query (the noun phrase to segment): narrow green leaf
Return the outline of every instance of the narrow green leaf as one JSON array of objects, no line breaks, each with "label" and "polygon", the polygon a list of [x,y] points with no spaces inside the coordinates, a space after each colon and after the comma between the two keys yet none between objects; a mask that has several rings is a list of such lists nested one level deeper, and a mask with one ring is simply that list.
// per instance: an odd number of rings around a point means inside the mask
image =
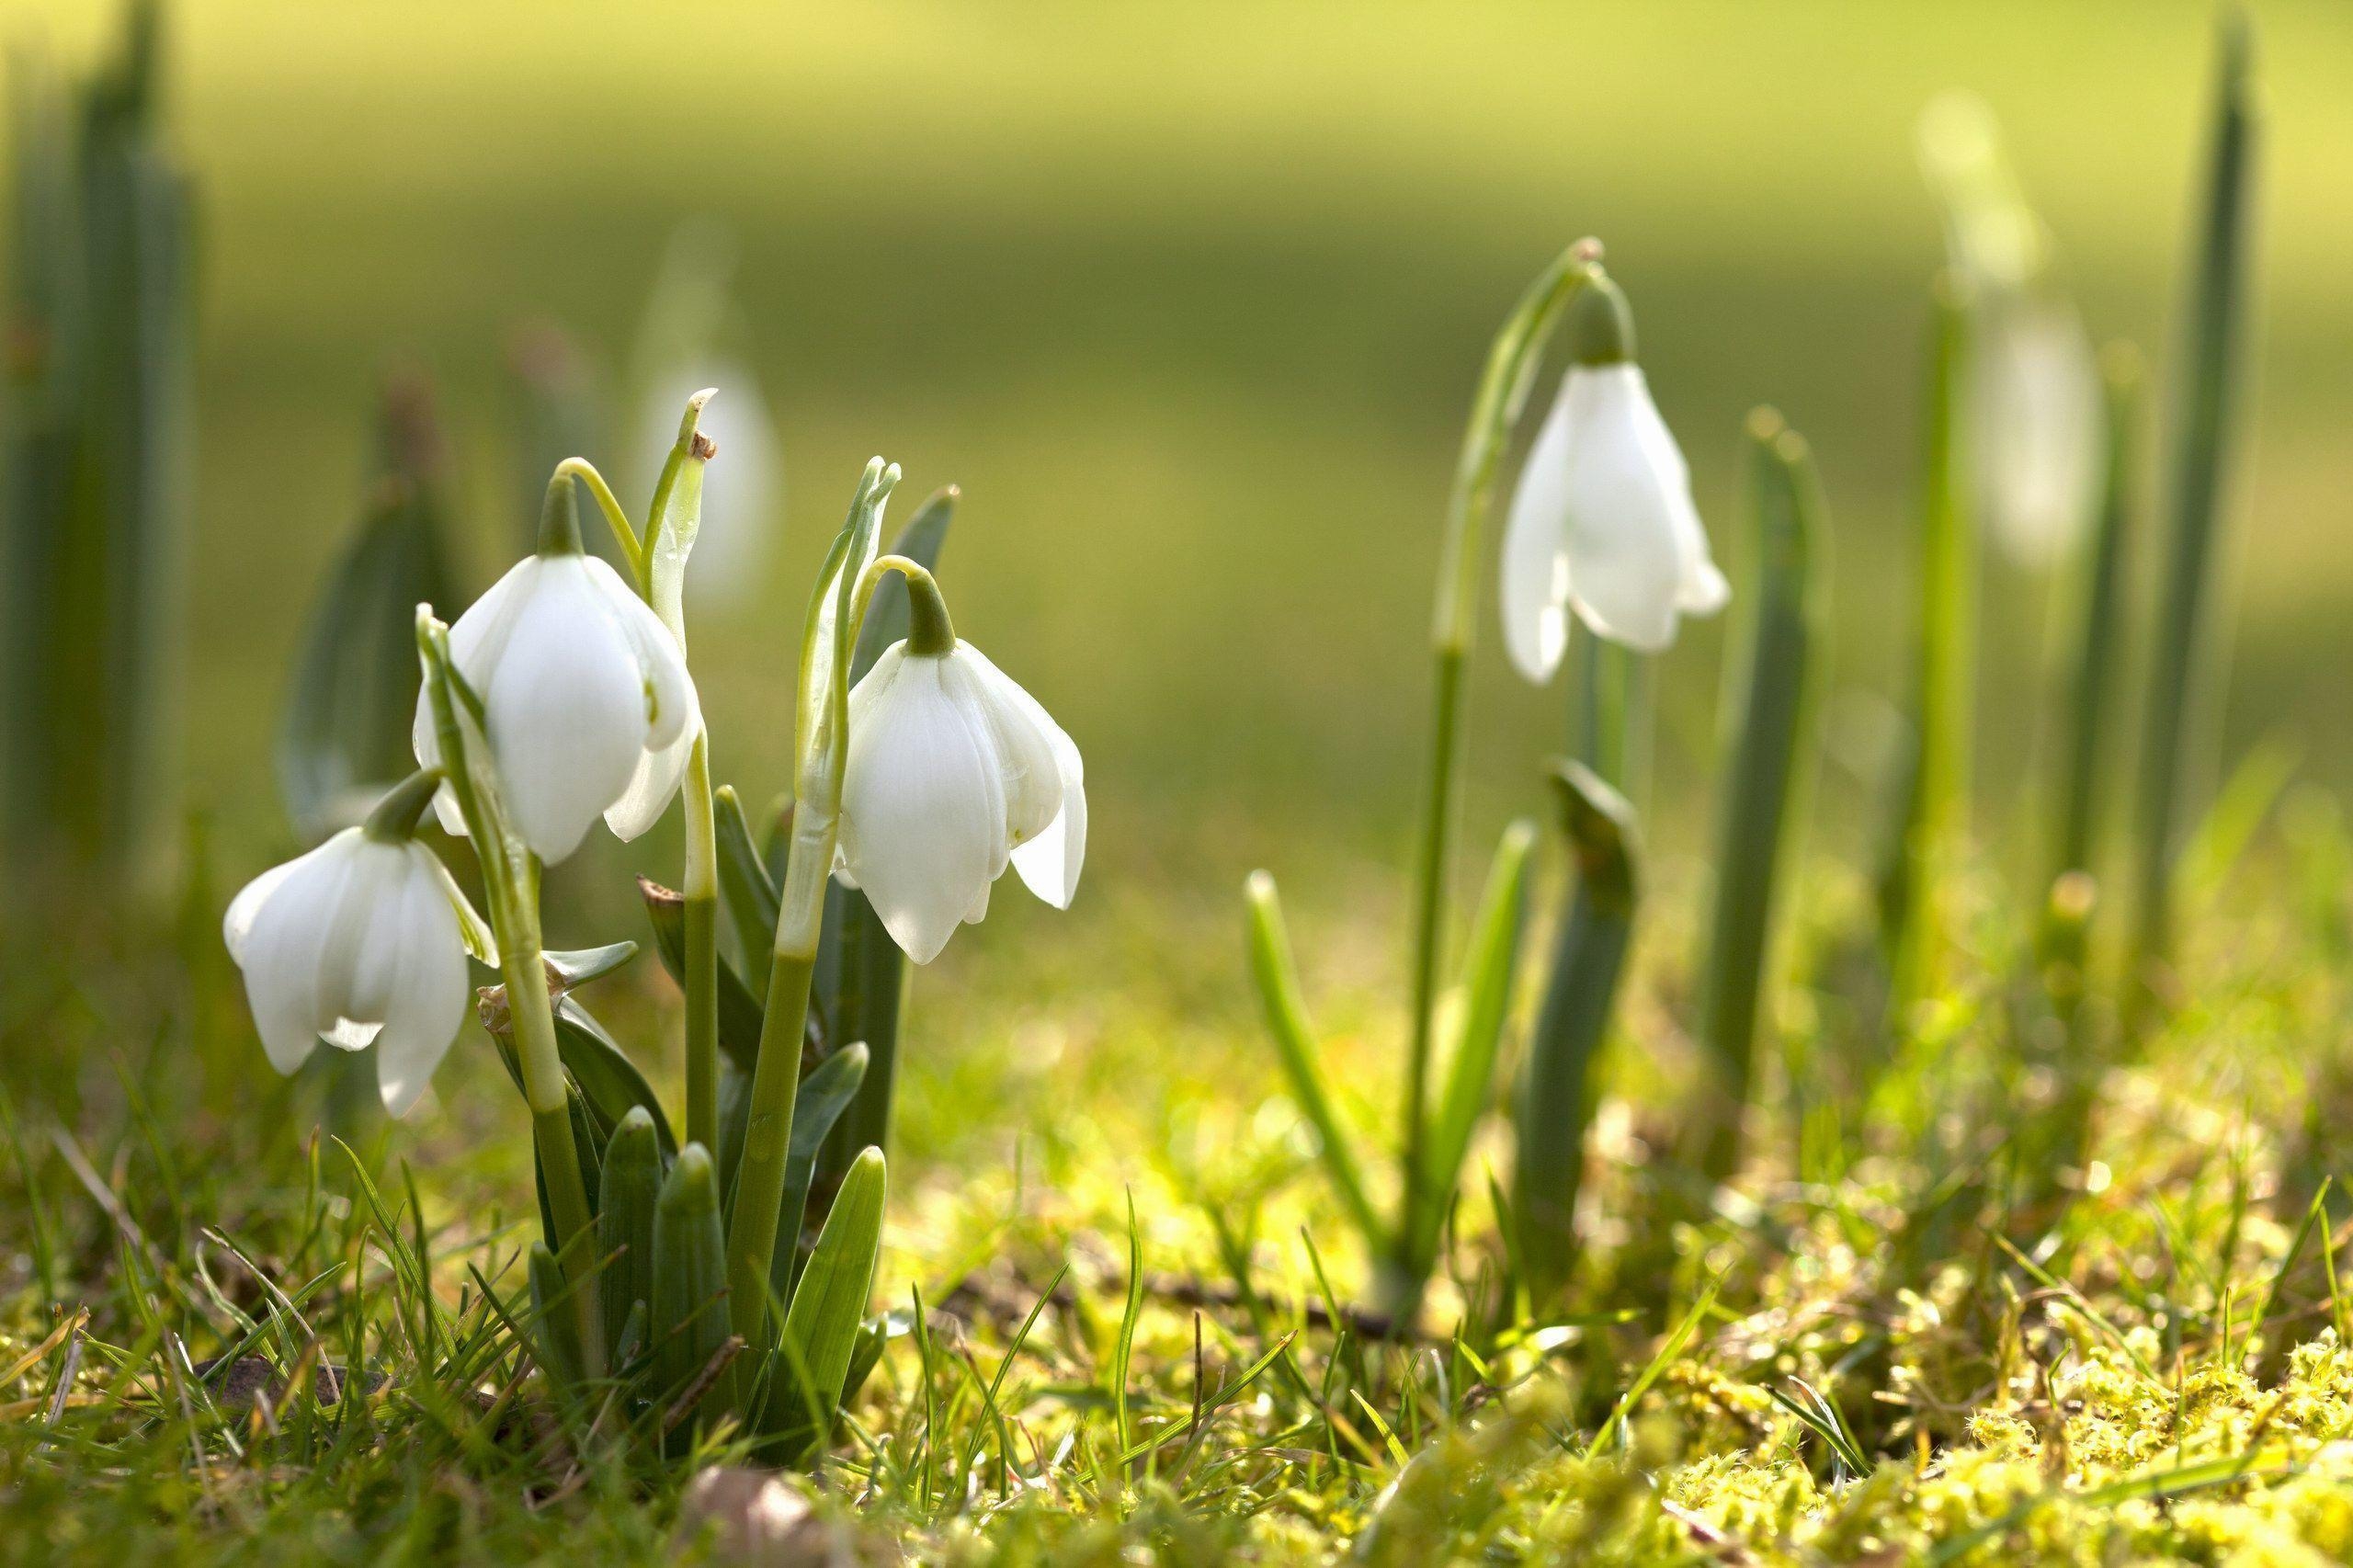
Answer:
[{"label": "narrow green leaf", "polygon": [[766,955],[771,949],[779,914],[779,890],[754,842],[739,797],[733,787],[722,785],[714,792],[714,835],[722,892],[729,918],[736,932],[740,953],[748,960]]},{"label": "narrow green leaf", "polygon": [[653,1224],[653,1301],[649,1325],[654,1357],[651,1385],[659,1400],[673,1399],[690,1385],[715,1357],[729,1335],[724,1242],[718,1187],[711,1160],[700,1144],[689,1144],[681,1150],[659,1192]]},{"label": "narrow green leaf", "polygon": [[1585,1141],[1595,1106],[1594,1069],[1608,1028],[1638,901],[1633,813],[1624,800],[1579,764],[1566,763],[1553,773],[1576,874],[1568,909],[1561,924],[1544,996],[1529,1046],[1517,1107],[1515,1179],[1512,1208],[1518,1228],[1518,1255],[1535,1309],[1540,1314],[1557,1305],[1577,1254],[1574,1212],[1583,1175]]},{"label": "narrow green leaf", "polygon": [[1370,1250],[1381,1251],[1386,1235],[1369,1201],[1352,1152],[1326,1096],[1318,1068],[1313,1029],[1301,996],[1298,978],[1274,881],[1269,872],[1254,871],[1245,885],[1252,971],[1279,1060],[1301,1109],[1317,1134],[1320,1154],[1336,1192]]},{"label": "narrow green leaf", "polygon": [[1878,888],[1882,946],[1891,976],[1890,1017],[1900,1024],[1932,984],[1942,945],[1938,900],[1942,860],[1966,820],[1975,637],[1975,582],[1978,560],[1960,428],[1966,400],[1967,303],[1951,278],[1938,279],[1933,303],[1920,503],[1918,602],[1909,721],[1892,781],[1893,821],[1882,852]]},{"label": "narrow green leaf", "polygon": [[539,1358],[551,1379],[562,1389],[578,1388],[585,1381],[585,1367],[574,1313],[560,1304],[569,1300],[571,1290],[557,1259],[543,1242],[533,1242],[529,1255],[528,1271]]},{"label": "narrow green leaf", "polygon": [[778,1234],[786,1241],[776,1248],[771,1267],[771,1284],[779,1300],[789,1300],[799,1260],[799,1245],[819,1153],[846,1108],[852,1102],[870,1067],[870,1056],[863,1043],[855,1042],[826,1057],[804,1076],[796,1096],[788,1154],[786,1188],[779,1207]]},{"label": "narrow green leaf", "polygon": [[2134,990],[2129,1013],[2139,1016],[2154,967],[2165,961],[2169,949],[2171,871],[2199,701],[2217,684],[2219,657],[2209,623],[2223,494],[2241,380],[2256,115],[2252,100],[2249,22],[2234,10],[2223,22],[2207,183],[2171,428],[2163,458],[2169,478],[2162,597],[2149,665],[2136,818],[2136,924],[2128,983]]},{"label": "narrow green leaf", "polygon": [[881,1244],[887,1187],[885,1159],[880,1150],[868,1150],[854,1161],[828,1215],[815,1249],[792,1295],[783,1327],[779,1362],[763,1422],[787,1460],[798,1459],[824,1442],[836,1416],[851,1358],[866,1312]]},{"label": "narrow green leaf", "polygon": [[643,1109],[654,1122],[664,1153],[676,1152],[676,1141],[656,1096],[649,1082],[592,1016],[568,994],[558,1001],[553,1012],[559,1052],[567,1074],[592,1111],[601,1131],[608,1134],[632,1109]]},{"label": "narrow green leaf", "polygon": [[598,1237],[602,1252],[608,1259],[600,1286],[611,1345],[620,1346],[624,1324],[632,1311],[651,1311],[655,1272],[654,1231],[657,1199],[663,1186],[664,1150],[652,1116],[641,1106],[624,1115],[608,1142],[602,1165],[598,1203]]},{"label": "narrow green leaf", "polygon": [[1695,1165],[1711,1183],[1728,1177],[1739,1157],[1742,1121],[1752,1089],[1757,1032],[1770,1014],[1765,976],[1772,957],[1775,909],[1802,814],[1810,722],[1824,622],[1818,544],[1823,537],[1818,494],[1807,446],[1769,411],[1759,411],[1749,422],[1751,494],[1756,538],[1750,591],[1735,596],[1746,623],[1734,646],[1723,714],[1713,908],[1701,972],[1699,1039],[1709,1059],[1693,1096],[1686,1138]]},{"label": "narrow green leaf", "polygon": [[1423,1172],[1425,1186],[1407,1227],[1409,1269],[1425,1277],[1435,1258],[1440,1231],[1478,1122],[1489,1108],[1504,1025],[1508,1015],[1524,919],[1529,863],[1537,835],[1532,823],[1514,822],[1498,843],[1466,959],[1461,1017],[1446,1088],[1426,1144],[1429,1152]]},{"label": "narrow green leaf", "polygon": [[2099,832],[2117,697],[2115,687],[2126,629],[2124,600],[2139,471],[2142,371],[2139,356],[2120,343],[2103,355],[2106,436],[2100,497],[2088,550],[2076,570],[2074,643],[2064,699],[2066,747],[2055,798],[2057,812],[2049,881],[2071,870],[2094,871]]},{"label": "narrow green leaf", "polygon": [[616,972],[636,956],[640,947],[635,942],[626,940],[593,949],[542,953],[543,961],[560,979],[565,990],[573,989]]}]

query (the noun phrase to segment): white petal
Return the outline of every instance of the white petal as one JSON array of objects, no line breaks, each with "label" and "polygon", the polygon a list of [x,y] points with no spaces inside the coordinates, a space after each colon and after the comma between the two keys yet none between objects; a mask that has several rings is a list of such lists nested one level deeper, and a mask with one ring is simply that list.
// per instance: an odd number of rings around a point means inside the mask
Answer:
[{"label": "white petal", "polygon": [[680,787],[695,739],[700,732],[699,724],[694,729],[682,733],[666,747],[642,753],[635,771],[621,798],[604,813],[608,826],[616,836],[625,842],[635,839],[658,823]]},{"label": "white petal", "polygon": [[223,941],[233,962],[244,965],[245,947],[256,915],[274,892],[326,847],[323,846],[295,859],[271,868],[251,881],[231,902],[223,919]]},{"label": "white petal", "polygon": [[679,645],[658,617],[607,568],[608,592],[620,596],[612,608],[639,660],[648,698],[649,739],[624,791],[604,814],[609,829],[624,842],[636,838],[658,822],[680,785],[696,735],[701,731],[699,699]]},{"label": "white petal", "polygon": [[462,1026],[466,1009],[467,971],[457,915],[447,900],[433,869],[415,865],[399,894],[397,956],[388,989],[377,1062],[380,1092],[386,1108],[394,1118],[406,1115]]},{"label": "white petal", "polygon": [[501,963],[494,934],[487,922],[472,907],[441,859],[423,846],[413,842],[408,846],[414,857],[428,864],[446,902],[450,905],[464,951],[477,961],[494,969]]},{"label": "white petal", "polygon": [[886,653],[851,695],[840,843],[845,864],[898,944],[919,964],[934,958],[1001,869],[1006,852],[1004,792],[983,722],[959,710],[942,685],[942,660],[907,656],[903,644]]},{"label": "white petal", "polygon": [[946,662],[942,685],[957,706],[980,717],[985,725],[1006,798],[1006,849],[1038,838],[1057,819],[1062,808],[1062,775],[1050,732],[1052,727],[1040,705],[972,645],[960,642]]},{"label": "white petal", "polygon": [[[451,662],[456,670],[479,695],[491,660],[506,646],[518,611],[539,576],[540,558],[535,555],[525,558],[503,575],[450,625],[449,635]],[[430,688],[421,687],[413,728],[413,749],[420,767],[438,767],[441,763]],[[454,792],[446,785],[435,794],[434,808],[443,829],[453,836],[464,836],[467,831]]]},{"label": "white petal", "polygon": [[1060,810],[1040,833],[1013,846],[1010,857],[1015,869],[1035,895],[1057,909],[1067,909],[1074,897],[1085,857],[1087,822],[1083,760],[1074,742],[1036,699],[1016,683],[999,675],[1006,699],[1021,707],[1049,744],[1060,783]]},{"label": "white petal", "polygon": [[348,890],[359,868],[353,852],[361,836],[357,830],[348,830],[283,869],[259,898],[249,901],[250,885],[230,920],[233,950],[244,972],[249,1006],[269,1060],[280,1074],[291,1074],[310,1055],[323,1028],[334,1027],[339,1009],[322,989],[323,958]]},{"label": "white petal", "polygon": [[520,608],[482,692],[508,816],[524,841],[550,865],[569,857],[601,813],[625,793],[645,746],[649,730],[646,680],[631,642],[587,570],[603,564],[585,557],[547,558],[532,592]]},{"label": "white petal", "polygon": [[1639,367],[1626,364],[1573,369],[1563,396],[1572,406],[1567,491],[1569,585],[1572,602],[1586,623],[1598,634],[1642,651],[1655,652],[1670,645],[1675,635],[1685,552],[1676,511],[1678,502],[1688,504],[1688,483],[1677,455],[1671,464],[1649,434],[1656,416]]},{"label": "white petal", "polygon": [[1634,400],[1630,413],[1636,434],[1662,481],[1680,564],[1675,608],[1683,614],[1711,615],[1723,608],[1730,598],[1730,585],[1711,559],[1708,540],[1692,496],[1687,464],[1678,446],[1645,390]]},{"label": "white petal", "polygon": [[1568,389],[1565,381],[1532,446],[1515,493],[1506,529],[1500,577],[1503,627],[1507,652],[1524,676],[1540,685],[1549,680],[1564,653],[1567,633],[1568,560],[1566,552],[1567,462],[1570,448]]},{"label": "white petal", "polygon": [[636,658],[642,677],[647,725],[645,744],[649,748],[665,748],[689,731],[699,718],[698,700],[680,644],[652,609],[601,558],[581,557],[585,575],[608,609]]}]

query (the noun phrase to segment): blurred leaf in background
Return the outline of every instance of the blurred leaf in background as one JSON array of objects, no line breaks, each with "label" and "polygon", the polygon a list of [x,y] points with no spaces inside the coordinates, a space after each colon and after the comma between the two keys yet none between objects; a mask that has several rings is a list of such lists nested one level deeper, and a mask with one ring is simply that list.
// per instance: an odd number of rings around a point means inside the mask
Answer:
[{"label": "blurred leaf in background", "polygon": [[288,812],[305,839],[315,841],[360,821],[378,796],[415,767],[412,736],[420,678],[413,627],[419,603],[452,609],[460,600],[443,543],[447,515],[445,458],[427,385],[418,378],[403,376],[386,388],[379,421],[377,474],[361,523],[311,611],[277,742],[276,766]]},{"label": "blurred leaf in background", "polygon": [[59,870],[135,864],[153,837],[168,763],[180,617],[180,559],[191,501],[188,443],[190,383],[190,185],[163,137],[159,96],[159,8],[145,0],[131,7],[119,52],[87,82],[69,90],[38,51],[18,53],[10,79],[13,235],[5,383],[0,389],[0,551],[5,551],[5,653],[0,655],[0,702],[6,709],[6,847],[16,869]]}]

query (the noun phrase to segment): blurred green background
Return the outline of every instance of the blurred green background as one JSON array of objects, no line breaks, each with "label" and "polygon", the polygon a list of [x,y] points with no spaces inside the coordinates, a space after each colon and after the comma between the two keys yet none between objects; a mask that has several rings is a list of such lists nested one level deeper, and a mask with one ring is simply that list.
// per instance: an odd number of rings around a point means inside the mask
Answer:
[{"label": "blurred green background", "polygon": [[[199,486],[186,751],[191,790],[225,818],[232,882],[283,840],[267,753],[303,612],[359,508],[377,387],[393,367],[429,373],[451,426],[469,581],[486,584],[521,537],[506,355],[522,323],[561,323],[618,378],[667,236],[682,219],[715,214],[740,244],[741,357],[758,370],[783,443],[787,529],[767,608],[697,622],[697,670],[716,724],[716,771],[762,799],[781,781],[790,671],[807,574],[871,452],[905,465],[899,517],[939,483],[966,492],[944,577],[961,629],[1057,713],[1087,753],[1096,839],[1082,913],[1142,899],[1225,900],[1256,861],[1306,870],[1307,901],[1337,902],[1371,855],[1403,863],[1427,726],[1426,623],[1439,518],[1466,402],[1488,337],[1527,278],[1568,238],[1597,233],[1636,305],[1653,387],[1688,453],[1720,559],[1742,557],[1733,455],[1745,410],[1770,401],[1818,448],[1836,529],[1834,753],[1859,762],[1872,694],[1900,689],[1924,286],[1941,252],[1912,135],[1920,107],[1942,88],[1972,87],[1997,111],[2029,194],[2052,223],[2093,330],[2167,351],[2210,80],[2212,14],[2201,4],[1186,5],[820,6],[204,1],[170,11],[170,122],[200,188]],[[2255,6],[2267,120],[2261,154],[2259,368],[2237,484],[2231,734],[2289,733],[2315,767],[2343,776],[2352,465],[2353,8],[2314,0]],[[2041,590],[1997,566],[1989,580],[1984,825],[1998,835],[2034,740]],[[1539,804],[1531,765],[1558,744],[1563,701],[1503,674],[1486,590],[1472,733],[1478,822]],[[1656,781],[1668,858],[1699,852],[1688,812],[1710,772],[1719,632],[1699,626],[1665,663]],[[17,2],[6,28],[86,61],[114,31],[115,6]],[[1859,785],[1834,761],[1819,801],[1831,844],[1862,837]],[[627,420],[599,464],[633,474]]]}]

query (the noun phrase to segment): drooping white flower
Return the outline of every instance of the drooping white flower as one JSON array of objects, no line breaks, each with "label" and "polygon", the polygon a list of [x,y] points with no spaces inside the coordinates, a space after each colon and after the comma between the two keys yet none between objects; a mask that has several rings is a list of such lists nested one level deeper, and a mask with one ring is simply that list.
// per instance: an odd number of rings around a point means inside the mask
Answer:
[{"label": "drooping white flower", "polygon": [[1711,615],[1728,600],[1729,585],[1711,560],[1680,450],[1658,413],[1632,352],[1632,324],[1621,292],[1607,278],[1597,278],[1581,291],[1567,323],[1573,362],[1529,453],[1507,519],[1501,568],[1502,617],[1508,651],[1521,672],[1538,684],[1549,679],[1565,651],[1571,608],[1597,634],[1641,651],[1658,652],[1673,642],[1680,615]]},{"label": "drooping white flower", "polygon": [[[517,564],[450,627],[449,643],[454,667],[481,699],[506,812],[527,845],[543,860],[552,864],[573,854],[600,813],[624,839],[651,826],[676,790],[687,752],[672,744],[700,722],[697,695],[677,642],[652,610],[605,562],[579,552],[573,549],[546,549]],[[420,695],[414,738],[420,765],[438,766],[438,749],[429,693]],[[443,825],[454,834],[465,832],[453,795],[444,788],[436,802]],[[660,776],[631,789],[647,755],[656,754]]]},{"label": "drooping white flower", "polygon": [[2105,436],[2100,379],[2095,353],[2079,316],[2062,300],[2019,295],[1990,303],[1984,313],[1973,377],[1976,474],[1996,538],[2014,558],[2030,566],[2048,566],[2084,531],[2094,507]]},{"label": "drooping white flower", "polygon": [[281,1074],[297,1071],[322,1038],[346,1051],[378,1045],[378,1079],[384,1106],[396,1118],[410,1110],[463,1022],[468,1000],[467,952],[496,961],[489,933],[431,851],[405,836],[387,837],[349,827],[302,857],[267,870],[246,886],[229,905],[222,930],[228,950],[244,973],[248,1000],[267,1056]]},{"label": "drooping white flower", "polygon": [[1503,618],[1507,645],[1516,665],[1533,682],[1548,680],[1565,651],[1570,608],[1596,633],[1640,651],[1657,652],[1673,643],[1680,616],[1713,614],[1730,597],[1725,578],[1711,561],[1682,455],[1654,406],[1639,365],[1573,366],[1535,441],[1514,498],[1506,531],[1502,580]]},{"label": "drooping white flower", "polygon": [[916,963],[938,955],[960,923],[976,923],[985,915],[992,886],[1010,862],[1035,894],[1057,908],[1069,907],[1085,858],[1086,823],[1082,759],[1074,744],[1038,702],[970,644],[958,641],[943,654],[917,653],[904,641],[887,650],[850,695],[837,869],[865,892],[894,939]]}]

